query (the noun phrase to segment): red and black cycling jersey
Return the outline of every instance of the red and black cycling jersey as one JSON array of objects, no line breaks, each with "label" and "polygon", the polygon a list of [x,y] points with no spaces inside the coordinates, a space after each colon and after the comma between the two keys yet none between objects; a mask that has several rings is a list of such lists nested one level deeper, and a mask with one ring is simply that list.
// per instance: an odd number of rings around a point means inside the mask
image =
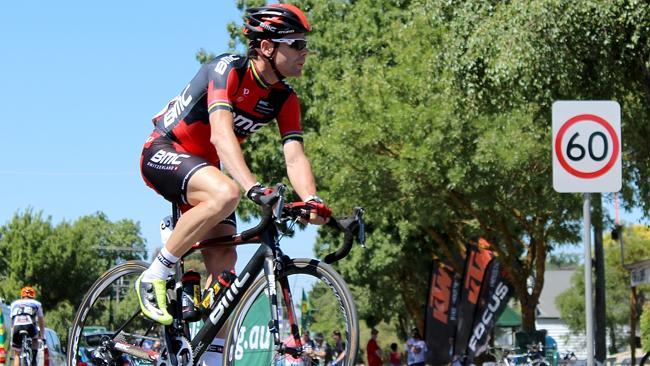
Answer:
[{"label": "red and black cycling jersey", "polygon": [[249,58],[233,54],[222,54],[200,68],[198,72],[180,94],[172,99],[153,119],[156,129],[181,146],[188,152],[200,156],[213,163],[218,161],[217,153],[210,139],[209,113],[221,109],[233,112],[234,132],[240,143],[276,118],[283,143],[293,140],[303,141],[300,123],[300,108],[297,96],[291,87],[283,81],[270,85],[266,84],[259,75]]}]

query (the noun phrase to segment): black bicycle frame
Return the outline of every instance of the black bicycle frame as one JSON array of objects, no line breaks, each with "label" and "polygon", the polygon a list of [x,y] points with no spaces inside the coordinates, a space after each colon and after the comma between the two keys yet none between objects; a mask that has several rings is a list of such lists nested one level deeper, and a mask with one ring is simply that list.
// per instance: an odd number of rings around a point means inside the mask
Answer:
[{"label": "black bicycle frame", "polygon": [[[198,360],[207,349],[219,331],[225,324],[244,294],[263,270],[269,287],[269,294],[272,325],[270,329],[276,346],[281,345],[281,340],[278,330],[278,300],[276,288],[275,268],[276,258],[280,258],[282,253],[277,245],[278,232],[274,225],[269,225],[267,229],[262,233],[261,237],[251,238],[251,241],[245,241],[241,243],[257,243],[261,244],[249,262],[232,284],[218,295],[210,309],[209,315],[202,327],[191,342],[194,359]],[[289,311],[294,312],[290,293],[286,291],[283,295]],[[291,324],[292,333],[298,337],[296,324]],[[289,318],[295,322],[295,318],[291,313]],[[288,282],[282,285],[287,289]]]},{"label": "black bicycle frame", "polygon": [[[207,320],[191,342],[194,360],[199,360],[217,334],[221,330],[243,296],[263,270],[268,286],[271,316],[270,331],[273,335],[274,345],[277,350],[295,355],[299,353],[302,346],[287,277],[279,279],[292,335],[296,343],[296,347],[284,347],[279,333],[278,298],[276,287],[276,264],[282,264],[284,256],[278,244],[279,233],[272,217],[281,217],[284,201],[284,185],[278,183],[273,194],[262,199],[267,201],[262,207],[262,220],[254,227],[239,234],[204,240],[194,245],[190,251],[183,256],[184,258],[194,251],[223,245],[260,244],[260,246],[240,274],[229,287],[221,291],[210,308]],[[365,233],[362,208],[355,208],[353,217],[341,221],[331,218],[327,224],[345,232],[344,245],[335,252],[324,257],[324,263],[332,263],[346,256],[352,247],[353,235],[349,225],[354,222],[358,223],[359,241],[362,247],[365,241]],[[170,335],[178,329],[183,329],[187,334],[187,324],[178,320],[181,319],[181,278],[183,271],[183,261],[179,261],[177,265],[175,290],[177,299],[175,307],[176,312],[173,325],[167,327],[166,342],[171,345]],[[174,226],[179,216],[178,207],[174,204],[172,209]],[[171,351],[168,356],[175,362],[175,354]],[[276,208],[272,207],[275,202]]]}]

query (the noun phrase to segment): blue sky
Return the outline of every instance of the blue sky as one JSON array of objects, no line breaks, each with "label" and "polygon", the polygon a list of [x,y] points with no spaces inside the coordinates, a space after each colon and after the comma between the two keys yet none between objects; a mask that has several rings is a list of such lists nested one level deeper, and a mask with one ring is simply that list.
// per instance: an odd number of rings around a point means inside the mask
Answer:
[{"label": "blue sky", "polygon": [[[16,212],[31,207],[51,216],[55,223],[102,211],[112,220],[126,218],[139,221],[150,250],[160,245],[158,226],[161,217],[169,213],[169,203],[143,184],[138,165],[142,145],[152,128],[150,118],[187,84],[199,67],[194,55],[201,47],[216,54],[227,51],[228,37],[225,24],[242,19],[234,1],[197,1],[187,2],[118,0],[109,2],[65,1],[31,1],[6,3],[0,13],[0,105],[3,111],[0,120],[0,134],[3,138],[0,172],[0,224],[6,223]],[[315,232],[313,228],[282,245],[291,256],[311,256]],[[240,252],[240,263],[254,247],[245,245]]]},{"label": "blue sky", "polygon": [[[242,18],[233,1],[197,1],[187,2],[119,0],[108,2],[63,1],[8,2],[0,13],[0,134],[3,138],[0,172],[0,225],[9,220],[15,212],[31,207],[53,217],[55,223],[102,211],[112,220],[127,218],[139,221],[150,249],[159,246],[158,226],[160,218],[169,213],[169,204],[143,184],[139,172],[138,164],[142,144],[152,128],[150,118],[184,87],[198,69],[195,53],[201,47],[218,54],[227,50],[226,23]],[[292,240],[285,241],[284,248],[292,256],[311,256],[316,230],[312,227]],[[623,215],[628,223],[640,222],[640,212]],[[246,245],[240,251],[240,263],[254,248]]]}]

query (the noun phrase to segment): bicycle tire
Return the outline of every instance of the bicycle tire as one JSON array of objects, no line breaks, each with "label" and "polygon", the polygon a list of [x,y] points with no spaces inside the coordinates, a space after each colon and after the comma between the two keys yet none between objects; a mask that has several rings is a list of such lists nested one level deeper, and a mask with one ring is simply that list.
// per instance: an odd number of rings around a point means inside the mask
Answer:
[{"label": "bicycle tire", "polygon": [[[359,341],[357,312],[351,293],[342,277],[329,265],[314,259],[304,259],[300,258],[291,260],[285,264],[281,276],[287,278],[290,287],[294,288],[291,293],[294,298],[293,303],[301,305],[300,294],[295,291],[302,286],[303,281],[313,280],[310,290],[310,301],[319,301],[320,308],[314,307],[314,312],[308,313],[312,322],[308,327],[310,331],[319,330],[323,331],[329,326],[340,330],[346,345],[346,354],[342,364],[348,366],[355,364]],[[248,365],[252,364],[259,365],[299,364],[298,360],[282,363],[289,356],[276,354],[273,348],[273,343],[268,328],[268,321],[270,317],[268,302],[266,277],[259,276],[244,295],[233,313],[224,345],[224,356],[223,365],[234,366]],[[267,307],[263,313],[268,317],[259,322],[257,328],[260,347],[254,350],[252,345],[255,327],[248,335],[245,322],[250,312],[257,311],[257,306]],[[264,327],[267,333],[267,349],[262,346]],[[277,282],[278,296],[278,301],[283,303],[282,290]],[[278,304],[281,311],[286,312],[284,304]],[[280,325],[281,339],[285,339],[282,333],[282,325]],[[331,340],[329,332],[324,336]],[[266,305],[261,305],[263,301],[266,296]],[[328,300],[331,306],[325,306]],[[251,363],[252,358],[257,361]]]},{"label": "bicycle tire", "polygon": [[646,352],[642,358],[641,357],[640,364],[638,365],[643,366],[645,365],[647,361],[650,356],[650,352]]},{"label": "bicycle tire", "polygon": [[[106,327],[106,332],[113,332],[112,326],[119,327],[123,318],[135,315],[134,319],[130,324],[134,327],[125,330],[119,334],[127,334],[119,339],[123,341],[135,339],[145,331],[137,332],[146,327],[150,330],[156,327],[162,330],[162,326],[155,323],[143,316],[135,316],[139,312],[139,305],[133,302],[137,300],[133,286],[133,282],[149,265],[142,261],[127,261],[111,268],[102,275],[90,288],[84,297],[76,313],[69,333],[66,359],[68,365],[77,365],[77,359],[79,355],[80,346],[84,346],[85,338],[82,331],[85,326],[97,326]],[[113,363],[122,364],[124,356],[119,356]],[[121,306],[125,307],[127,311],[122,311]],[[106,318],[108,315],[108,323],[104,323]],[[111,297],[115,292],[115,298]]]},{"label": "bicycle tire", "polygon": [[33,353],[31,345],[31,342],[27,340],[28,334],[25,334],[23,340],[22,338],[21,347],[21,353],[19,357],[19,362],[20,366],[31,366],[32,364],[32,357]]},{"label": "bicycle tire", "polygon": [[27,357],[21,357],[20,360],[20,366],[31,366],[31,359],[30,361],[29,356],[25,356]]},{"label": "bicycle tire", "polygon": [[29,356],[24,356],[26,357],[20,357],[20,366],[31,366],[31,359],[30,361]]}]

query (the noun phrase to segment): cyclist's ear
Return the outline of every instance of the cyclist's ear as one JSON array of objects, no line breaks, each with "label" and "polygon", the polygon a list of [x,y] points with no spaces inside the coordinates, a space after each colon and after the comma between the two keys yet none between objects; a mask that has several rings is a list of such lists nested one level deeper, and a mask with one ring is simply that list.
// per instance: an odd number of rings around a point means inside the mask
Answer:
[{"label": "cyclist's ear", "polygon": [[268,40],[265,39],[260,41],[260,51],[261,49],[263,55],[270,58],[274,51],[276,46],[275,42]]}]

